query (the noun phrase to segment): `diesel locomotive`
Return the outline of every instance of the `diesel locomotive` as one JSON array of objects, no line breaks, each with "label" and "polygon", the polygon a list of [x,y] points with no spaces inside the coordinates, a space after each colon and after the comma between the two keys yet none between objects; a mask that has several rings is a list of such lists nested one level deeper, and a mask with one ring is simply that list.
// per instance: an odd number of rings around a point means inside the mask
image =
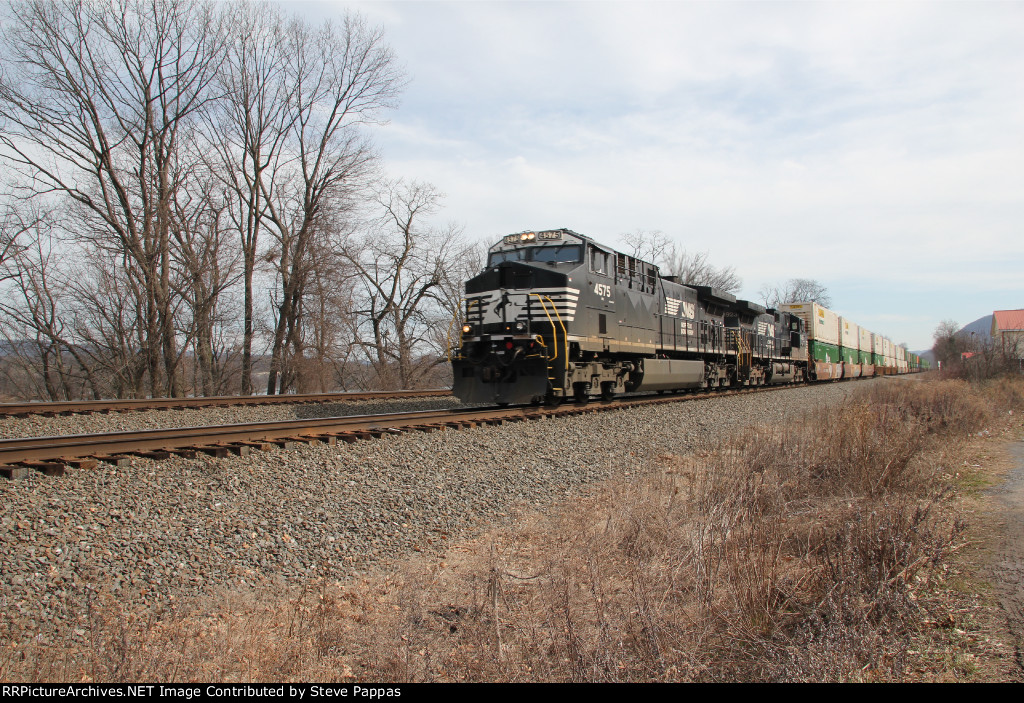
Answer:
[{"label": "diesel locomotive", "polygon": [[661,275],[656,265],[613,250],[567,228],[510,234],[490,248],[485,270],[466,282],[463,317],[452,353],[454,394],[465,403],[557,403],[568,397],[582,403],[593,397],[609,399],[618,394],[651,391],[659,392],[801,382],[808,376],[808,347],[805,321],[794,313],[766,308],[713,287],[683,285],[676,277]]}]

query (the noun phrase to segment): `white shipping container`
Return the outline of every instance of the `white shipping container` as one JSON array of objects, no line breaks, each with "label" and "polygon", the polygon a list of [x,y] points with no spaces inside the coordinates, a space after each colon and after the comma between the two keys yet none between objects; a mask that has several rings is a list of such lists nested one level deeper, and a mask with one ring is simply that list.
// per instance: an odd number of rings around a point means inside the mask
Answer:
[{"label": "white shipping container", "polygon": [[808,331],[809,339],[829,344],[839,345],[839,319],[837,314],[813,302],[805,302],[803,303],[792,303],[779,305],[779,309],[794,314],[803,320]]},{"label": "white shipping container", "polygon": [[884,337],[878,334],[873,333],[872,338],[872,353],[879,356],[884,356]]},{"label": "white shipping container", "polygon": [[860,327],[858,337],[858,349],[865,352],[872,352],[872,333],[863,327]]},{"label": "white shipping container", "polygon": [[849,349],[859,349],[859,326],[846,318],[839,317],[840,339],[840,346]]}]

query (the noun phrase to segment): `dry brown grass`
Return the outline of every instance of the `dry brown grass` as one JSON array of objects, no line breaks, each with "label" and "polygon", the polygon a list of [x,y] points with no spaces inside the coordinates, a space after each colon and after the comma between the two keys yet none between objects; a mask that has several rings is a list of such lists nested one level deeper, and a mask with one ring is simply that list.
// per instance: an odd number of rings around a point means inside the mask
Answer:
[{"label": "dry brown grass", "polygon": [[896,680],[963,677],[961,670],[923,662],[915,643],[942,618],[929,610],[929,593],[943,580],[949,553],[962,547],[964,527],[955,508],[958,441],[998,425],[1010,410],[1024,410],[1024,384],[1012,380],[983,387],[945,382],[879,384],[842,407],[812,410],[803,420],[748,430],[705,457],[660,456],[641,482],[605,484],[589,496],[462,545],[443,558],[408,563],[396,572],[353,584],[322,583],[297,593],[229,595],[215,602],[142,615],[98,598],[85,645],[68,642],[6,649],[0,656],[0,680],[196,680],[609,681]]}]

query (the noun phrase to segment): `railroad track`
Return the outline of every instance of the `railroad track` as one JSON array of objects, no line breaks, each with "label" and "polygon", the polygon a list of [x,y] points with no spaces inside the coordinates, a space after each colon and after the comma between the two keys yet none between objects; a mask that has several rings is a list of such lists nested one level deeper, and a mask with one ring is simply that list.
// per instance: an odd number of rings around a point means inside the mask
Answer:
[{"label": "railroad track", "polygon": [[94,468],[100,460],[125,467],[133,456],[160,459],[176,456],[193,457],[200,453],[221,457],[314,442],[349,442],[412,431],[429,432],[616,410],[640,405],[678,402],[764,391],[776,391],[800,386],[758,387],[679,395],[644,396],[578,405],[564,405],[556,408],[531,406],[462,408],[296,420],[105,433],[5,439],[0,440],[0,475],[10,479],[21,478],[33,470],[54,476],[63,475],[67,468]]},{"label": "railroad track", "polygon": [[224,406],[302,404],[426,397],[451,395],[451,389],[425,389],[420,390],[271,395],[267,396],[224,396],[77,401],[10,403],[0,403],[0,416],[17,416],[38,415],[49,416],[90,413],[104,413],[149,410],[165,410]]}]

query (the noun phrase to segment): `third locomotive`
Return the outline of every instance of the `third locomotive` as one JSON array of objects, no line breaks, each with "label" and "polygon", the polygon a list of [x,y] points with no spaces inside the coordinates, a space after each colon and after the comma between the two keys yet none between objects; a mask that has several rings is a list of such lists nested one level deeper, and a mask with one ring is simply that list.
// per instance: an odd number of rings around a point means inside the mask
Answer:
[{"label": "third locomotive", "polygon": [[682,285],[674,276],[662,276],[655,265],[615,251],[569,229],[524,232],[506,236],[490,249],[485,270],[466,282],[464,317],[459,344],[453,355],[454,392],[463,402],[508,404],[575,399],[582,402],[595,395],[606,399],[624,393],[789,383],[848,375],[873,375],[875,363],[863,364],[857,350],[853,358],[828,357],[815,316],[826,309],[809,303],[783,306],[790,309],[773,310],[710,287]]}]

